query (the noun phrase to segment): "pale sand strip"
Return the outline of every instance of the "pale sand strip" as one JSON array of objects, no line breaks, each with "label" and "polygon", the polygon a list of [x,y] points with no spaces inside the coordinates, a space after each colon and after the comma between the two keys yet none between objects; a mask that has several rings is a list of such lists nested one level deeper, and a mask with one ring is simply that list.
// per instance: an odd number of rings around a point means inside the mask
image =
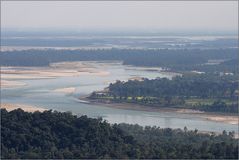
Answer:
[{"label": "pale sand strip", "polygon": [[23,79],[48,78],[64,77],[71,76],[92,75],[103,76],[108,76],[110,73],[106,71],[97,69],[92,63],[79,61],[77,62],[65,62],[53,63],[48,67],[2,67],[1,70],[2,78],[8,79],[11,78],[19,79]]},{"label": "pale sand strip", "polygon": [[41,79],[50,79],[60,77],[73,77],[89,75],[92,76],[107,76],[111,73],[110,72],[96,69],[92,64],[90,64],[82,62],[64,62],[60,63],[55,63],[50,65],[52,66],[48,67],[1,67],[1,87],[4,88],[10,88],[22,86],[27,84],[22,82],[14,81],[12,80],[20,80]]},{"label": "pale sand strip", "polygon": [[239,124],[239,121],[238,116],[226,115],[224,113],[224,115],[213,113],[215,114],[208,113],[210,112],[205,112],[197,110],[187,109],[181,109],[176,112],[180,113],[193,114],[199,114],[204,118],[211,121],[221,122],[235,125]]},{"label": "pale sand strip", "polygon": [[189,113],[187,114],[193,113],[191,114],[198,113],[204,113],[204,111],[195,110],[191,109],[178,109],[178,111],[176,112],[181,113]]},{"label": "pale sand strip", "polygon": [[0,79],[0,84],[1,88],[11,88],[25,86],[26,84],[26,83],[15,81],[1,80]]},{"label": "pale sand strip", "polygon": [[53,90],[55,92],[61,93],[70,94],[74,93],[76,90],[77,89],[73,87],[70,87],[66,88],[61,88]]},{"label": "pale sand strip", "polygon": [[3,103],[2,105],[1,103],[1,108],[5,108],[6,110],[10,111],[20,108],[25,111],[28,112],[33,112],[37,111],[42,112],[46,110],[48,109],[46,109],[34,106],[27,105],[23,104],[15,104]]},{"label": "pale sand strip", "polygon": [[220,115],[216,116],[218,115],[211,115],[209,116],[209,115],[204,117],[208,120],[220,122],[223,122],[235,125],[238,125],[239,124],[239,120],[237,116],[228,116],[224,115],[226,116],[222,115],[218,116]]},{"label": "pale sand strip", "polygon": [[34,69],[34,70],[29,71],[25,71],[17,70],[19,71],[12,70],[8,71],[2,70],[1,75],[2,73],[1,78],[4,79],[12,79],[10,80],[17,79],[22,79],[20,80],[29,79],[44,79],[62,77],[69,77],[86,75],[99,76],[108,76],[110,73],[106,71],[92,71],[88,72],[88,71],[75,70],[71,70],[53,69],[45,69],[47,70],[39,69],[38,70]]}]

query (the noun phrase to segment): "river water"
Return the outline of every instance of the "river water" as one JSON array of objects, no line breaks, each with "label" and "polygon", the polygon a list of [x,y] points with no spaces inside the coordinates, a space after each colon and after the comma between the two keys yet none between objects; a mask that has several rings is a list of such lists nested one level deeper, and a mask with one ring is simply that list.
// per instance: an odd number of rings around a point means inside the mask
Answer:
[{"label": "river water", "polygon": [[[86,95],[96,90],[101,90],[108,86],[110,82],[114,82],[117,80],[127,80],[133,77],[146,77],[150,79],[158,77],[164,77],[171,78],[177,74],[162,72],[158,69],[146,68],[121,65],[121,63],[95,62],[84,62],[94,66],[96,68],[103,71],[109,72],[110,74],[102,76],[103,75],[84,75],[78,76],[60,77],[49,79],[32,79],[16,80],[18,81],[26,83],[26,86],[14,88],[1,88],[1,99],[2,103],[11,103],[24,104],[38,106],[43,108],[61,111],[70,111],[75,114],[80,115],[86,115],[90,117],[101,117],[111,123],[125,123],[154,126],[159,126],[162,128],[168,127],[173,128],[184,128],[185,126],[189,129],[197,129],[201,131],[220,132],[224,130],[229,131],[234,131],[238,134],[238,127],[237,125],[220,122],[210,121],[198,115],[177,113],[175,112],[153,112],[118,109],[106,107],[102,105],[93,105],[79,102],[78,97]],[[64,88],[73,87],[77,90],[72,94],[54,92],[55,89]]]}]

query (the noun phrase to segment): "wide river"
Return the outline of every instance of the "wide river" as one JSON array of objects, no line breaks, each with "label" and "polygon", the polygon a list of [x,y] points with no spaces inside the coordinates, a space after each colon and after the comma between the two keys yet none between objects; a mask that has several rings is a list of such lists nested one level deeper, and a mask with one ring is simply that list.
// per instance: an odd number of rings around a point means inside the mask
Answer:
[{"label": "wide river", "polygon": [[[43,108],[61,111],[70,111],[75,114],[80,115],[86,115],[90,117],[101,117],[111,123],[124,123],[137,124],[145,126],[147,125],[173,128],[182,128],[186,127],[193,130],[197,128],[198,130],[203,131],[222,132],[223,130],[230,131],[234,131],[238,134],[238,127],[236,124],[232,124],[207,120],[199,115],[193,114],[185,114],[174,112],[153,112],[118,109],[106,107],[103,105],[93,105],[79,102],[78,97],[86,95],[96,90],[102,90],[112,82],[119,80],[127,80],[133,77],[146,77],[150,79],[158,77],[164,77],[171,78],[176,75],[172,73],[162,72],[156,68],[147,68],[128,66],[123,65],[117,62],[83,62],[86,64],[105,72],[110,73],[105,75],[90,75],[85,74],[78,76],[58,77],[50,79],[13,79],[18,81],[26,83],[27,85],[21,87],[9,88],[1,88],[1,103],[24,104],[38,106]],[[71,94],[56,92],[54,90],[62,88],[69,88],[67,87],[76,88],[75,92]]]}]

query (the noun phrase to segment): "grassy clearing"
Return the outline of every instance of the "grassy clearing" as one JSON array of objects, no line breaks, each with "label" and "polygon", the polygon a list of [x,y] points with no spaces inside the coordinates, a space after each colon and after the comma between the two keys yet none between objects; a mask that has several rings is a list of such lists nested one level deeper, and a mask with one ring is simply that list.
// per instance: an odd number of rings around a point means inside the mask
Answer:
[{"label": "grassy clearing", "polygon": [[[187,105],[193,105],[191,106],[195,105],[200,104],[206,105],[210,105],[214,103],[214,102],[218,100],[218,99],[204,99],[196,98],[192,98],[190,99],[186,99],[185,102]],[[224,102],[228,105],[230,105],[234,103],[235,103],[237,102],[229,99],[220,99],[220,100]]]},{"label": "grassy clearing", "polygon": [[199,99],[193,98],[191,99],[187,99],[185,100],[186,104],[191,105],[195,105],[200,103],[201,104],[209,105],[214,103],[213,102],[216,100],[212,99]]}]

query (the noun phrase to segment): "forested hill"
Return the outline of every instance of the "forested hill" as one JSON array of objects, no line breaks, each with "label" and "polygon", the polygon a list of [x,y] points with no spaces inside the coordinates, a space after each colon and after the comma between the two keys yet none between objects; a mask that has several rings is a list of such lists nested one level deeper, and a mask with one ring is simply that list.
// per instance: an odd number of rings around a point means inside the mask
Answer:
[{"label": "forested hill", "polygon": [[232,132],[228,134],[225,131],[220,135],[199,134],[197,130],[193,131],[183,130],[178,129],[174,130],[168,128],[164,129],[153,127],[142,127],[137,125],[117,124],[111,125],[101,119],[94,119],[84,116],[78,117],[66,112],[47,111],[41,112],[27,113],[20,109],[9,112],[1,108],[1,159],[16,159],[20,158],[35,159],[51,159],[96,158],[145,158],[149,159],[158,158],[174,158],[181,159],[185,158],[194,159],[210,158],[215,159],[238,159],[238,139],[234,139]]},{"label": "forested hill", "polygon": [[[123,63],[128,65],[145,66],[156,66],[165,68],[169,68],[173,70],[182,71],[187,71],[196,70],[200,71],[211,72],[219,71],[237,73],[238,57],[238,48],[233,48],[231,49],[202,49],[204,50],[196,49],[176,49],[178,50],[160,49],[155,50],[149,49],[145,50],[139,49],[115,49],[79,50],[55,50],[51,49],[47,50],[34,50],[12,51],[7,51],[1,52],[0,57],[0,65],[5,66],[48,66],[50,63],[66,61],[89,61],[112,60],[116,60],[123,61]],[[213,65],[209,65],[208,62],[211,60],[221,60],[226,62],[229,61],[228,63],[217,63]]]}]

